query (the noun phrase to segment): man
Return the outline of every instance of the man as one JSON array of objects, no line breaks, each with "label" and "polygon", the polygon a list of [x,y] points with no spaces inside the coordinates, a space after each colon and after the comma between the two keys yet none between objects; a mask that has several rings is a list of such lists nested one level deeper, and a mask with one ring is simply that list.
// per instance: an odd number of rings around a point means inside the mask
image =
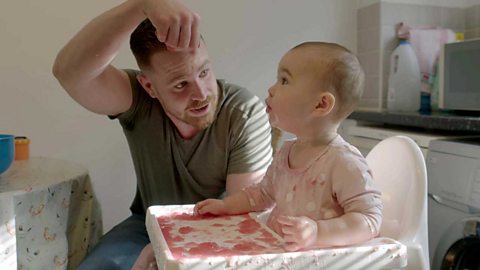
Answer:
[{"label": "man", "polygon": [[[101,238],[100,242],[80,265],[78,269],[132,269],[145,269],[154,262],[153,252],[145,229],[145,210],[152,204],[181,204],[194,203],[209,197],[219,197],[225,192],[234,193],[253,183],[261,180],[271,159],[270,128],[264,107],[259,99],[244,89],[217,79],[214,74],[205,44],[199,33],[199,16],[176,0],[128,0],[95,18],[70,40],[68,44],[59,52],[53,68],[54,75],[72,98],[89,110],[119,120],[128,141],[137,177],[137,193],[131,207],[132,215]],[[131,48],[140,70],[119,70],[110,64],[129,35]]]}]

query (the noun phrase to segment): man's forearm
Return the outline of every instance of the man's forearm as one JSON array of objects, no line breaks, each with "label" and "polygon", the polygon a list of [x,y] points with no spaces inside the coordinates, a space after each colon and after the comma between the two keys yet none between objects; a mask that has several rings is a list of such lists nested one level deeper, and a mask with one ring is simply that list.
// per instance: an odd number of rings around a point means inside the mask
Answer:
[{"label": "man's forearm", "polygon": [[67,44],[59,53],[56,58],[53,72],[58,79],[64,84],[76,84],[86,82],[102,73],[118,53],[123,43],[128,39],[130,35],[140,22],[146,18],[143,12],[141,1],[135,0],[128,0],[112,9],[103,13],[94,19],[81,29]]}]

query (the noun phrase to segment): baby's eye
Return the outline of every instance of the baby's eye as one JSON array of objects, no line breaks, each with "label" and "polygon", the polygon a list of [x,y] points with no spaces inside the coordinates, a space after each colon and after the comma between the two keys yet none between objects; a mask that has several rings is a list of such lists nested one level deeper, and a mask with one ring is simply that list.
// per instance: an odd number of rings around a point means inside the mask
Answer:
[{"label": "baby's eye", "polygon": [[174,88],[178,90],[182,90],[187,84],[187,83],[188,82],[184,81],[182,82],[181,82],[175,85]]},{"label": "baby's eye", "polygon": [[209,72],[209,69],[206,69],[202,71],[199,76],[201,78],[203,78],[207,76]]},{"label": "baby's eye", "polygon": [[284,78],[281,78],[281,84],[283,85],[287,85],[288,84],[288,80]]}]

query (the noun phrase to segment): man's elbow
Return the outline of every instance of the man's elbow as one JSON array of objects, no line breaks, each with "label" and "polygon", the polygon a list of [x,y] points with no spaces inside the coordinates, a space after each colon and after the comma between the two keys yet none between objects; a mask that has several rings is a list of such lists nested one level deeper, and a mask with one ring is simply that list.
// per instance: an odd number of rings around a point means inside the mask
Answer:
[{"label": "man's elbow", "polygon": [[59,81],[61,81],[63,77],[64,70],[61,64],[61,62],[58,57],[57,57],[54,62],[54,63],[52,67],[52,73],[55,78]]},{"label": "man's elbow", "polygon": [[71,90],[73,85],[74,87],[77,79],[78,80],[66,64],[57,56],[54,63],[52,67],[52,73],[64,90],[65,90],[71,94],[72,94]]},{"label": "man's elbow", "polygon": [[68,84],[69,80],[75,79],[74,75],[75,76],[79,74],[76,72],[72,72],[73,70],[72,71],[73,66],[66,61],[67,60],[63,54],[62,56],[62,52],[59,52],[59,53],[56,57],[52,67],[52,73],[54,77],[58,80],[60,84],[64,87]]}]

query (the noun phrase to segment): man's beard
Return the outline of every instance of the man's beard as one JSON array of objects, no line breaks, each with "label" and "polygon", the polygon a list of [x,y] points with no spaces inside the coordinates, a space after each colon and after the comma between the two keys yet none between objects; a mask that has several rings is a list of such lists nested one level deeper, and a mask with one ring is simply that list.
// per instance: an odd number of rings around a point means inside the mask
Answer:
[{"label": "man's beard", "polygon": [[200,108],[207,105],[208,103],[210,106],[209,111],[207,115],[200,117],[194,117],[190,116],[186,113],[182,120],[186,123],[195,127],[201,130],[205,129],[211,125],[215,119],[217,106],[218,104],[218,100],[217,96],[209,96],[206,102],[195,102],[191,104],[188,108]]}]

